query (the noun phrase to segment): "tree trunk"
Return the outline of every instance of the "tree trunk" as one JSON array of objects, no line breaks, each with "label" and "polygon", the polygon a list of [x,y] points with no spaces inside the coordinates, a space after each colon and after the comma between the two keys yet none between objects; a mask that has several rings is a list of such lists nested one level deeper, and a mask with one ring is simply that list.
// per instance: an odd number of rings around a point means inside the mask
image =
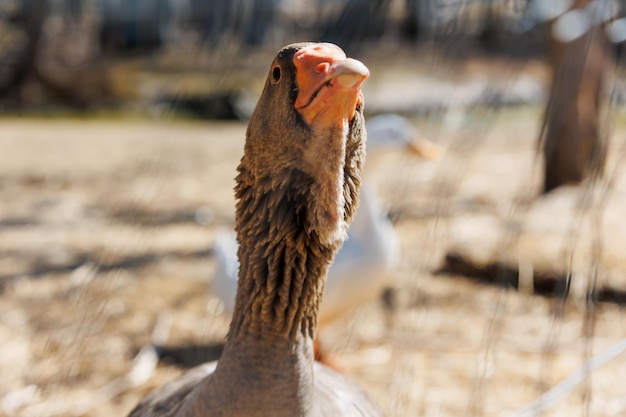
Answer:
[{"label": "tree trunk", "polygon": [[0,46],[0,59],[7,67],[0,78],[0,98],[22,103],[21,89],[27,78],[37,77],[36,62],[36,57],[42,33],[43,24],[49,13],[49,0],[31,0],[22,2],[18,12],[15,16],[11,16],[12,23],[4,22],[23,35],[24,39],[19,50],[10,48],[8,44]]},{"label": "tree trunk", "polygon": [[[557,39],[552,40],[551,56],[553,69],[552,85],[545,113],[540,141],[545,159],[544,193],[564,184],[578,183],[591,176],[602,174],[606,155],[606,146],[602,133],[601,119],[606,73],[611,57],[604,28],[600,25],[592,27],[581,36],[569,42],[563,42]],[[574,7],[580,8],[585,6],[590,0],[580,0],[575,2]]]}]

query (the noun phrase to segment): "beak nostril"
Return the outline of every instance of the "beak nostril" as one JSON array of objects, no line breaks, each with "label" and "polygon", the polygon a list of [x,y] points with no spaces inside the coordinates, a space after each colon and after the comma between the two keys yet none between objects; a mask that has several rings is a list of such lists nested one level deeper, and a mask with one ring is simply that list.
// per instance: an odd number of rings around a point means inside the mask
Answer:
[{"label": "beak nostril", "polygon": [[326,62],[324,62],[317,65],[316,70],[319,73],[327,73],[330,66],[330,64]]}]

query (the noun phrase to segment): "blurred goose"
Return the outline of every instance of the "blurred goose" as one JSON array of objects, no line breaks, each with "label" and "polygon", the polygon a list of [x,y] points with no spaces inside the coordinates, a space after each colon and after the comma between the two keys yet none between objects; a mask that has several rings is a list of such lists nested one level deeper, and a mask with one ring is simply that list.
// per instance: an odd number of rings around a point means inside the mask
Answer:
[{"label": "blurred goose", "polygon": [[268,417],[375,417],[380,415],[361,389],[330,369],[313,360],[313,339],[317,328],[318,312],[328,268],[336,252],[343,242],[356,208],[365,152],[365,129],[363,119],[363,100],[360,87],[369,72],[361,62],[346,57],[343,51],[334,44],[292,44],[280,50],[273,62],[262,94],[249,122],[243,156],[238,169],[235,191],[237,201],[235,219],[240,264],[238,289],[230,328],[222,355],[217,364],[201,365],[145,397],[131,413],[132,417]]},{"label": "blurred goose", "polygon": [[[360,194],[360,204],[348,231],[348,238],[337,254],[330,268],[318,317],[320,326],[324,326],[348,311],[364,304],[378,297],[388,282],[389,273],[395,266],[399,258],[399,244],[394,228],[380,202],[372,178],[368,178],[368,174],[380,167],[386,154],[403,150],[430,159],[438,159],[442,151],[440,147],[430,141],[419,138],[417,132],[408,120],[396,114],[384,114],[371,118],[367,123],[367,160],[363,174],[363,182]],[[214,293],[223,301],[227,313],[233,311],[237,286],[237,276],[239,265],[237,258],[237,244],[234,233],[225,229],[221,229],[216,232],[214,246],[217,265],[213,285]]]}]

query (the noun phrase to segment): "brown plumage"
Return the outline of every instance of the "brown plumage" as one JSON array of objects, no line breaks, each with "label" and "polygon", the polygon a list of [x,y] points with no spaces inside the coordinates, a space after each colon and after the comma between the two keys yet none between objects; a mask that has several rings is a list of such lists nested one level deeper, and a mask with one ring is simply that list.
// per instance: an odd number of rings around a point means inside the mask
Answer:
[{"label": "brown plumage", "polygon": [[379,415],[362,391],[341,376],[313,361],[313,339],[317,324],[317,314],[328,266],[345,237],[347,227],[356,209],[365,142],[361,83],[368,75],[367,67],[348,57],[335,44],[291,44],[280,50],[273,62],[262,94],[248,126],[244,154],[238,169],[236,192],[236,227],[240,261],[239,282],[233,318],[222,357],[218,363],[201,366],[147,396],[131,413],[132,417],[235,416],[247,417],[374,416]]}]

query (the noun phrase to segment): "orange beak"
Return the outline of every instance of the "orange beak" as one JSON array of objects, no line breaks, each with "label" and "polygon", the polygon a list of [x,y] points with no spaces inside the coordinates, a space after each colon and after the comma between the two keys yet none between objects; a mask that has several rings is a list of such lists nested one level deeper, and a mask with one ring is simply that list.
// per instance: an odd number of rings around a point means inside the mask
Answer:
[{"label": "orange beak", "polygon": [[322,115],[330,117],[333,113],[335,118],[344,116],[350,119],[354,116],[355,108],[360,102],[360,87],[362,83],[369,75],[369,71],[365,65],[359,61],[351,58],[347,58],[344,52],[338,46],[327,43],[321,43],[308,46],[301,49],[294,56],[294,64],[296,68],[296,79],[299,90],[295,103],[295,107],[309,124]]},{"label": "orange beak", "polygon": [[413,138],[408,145],[408,149],[411,154],[430,160],[436,161],[440,159],[445,152],[444,148],[426,139],[422,138]]}]

